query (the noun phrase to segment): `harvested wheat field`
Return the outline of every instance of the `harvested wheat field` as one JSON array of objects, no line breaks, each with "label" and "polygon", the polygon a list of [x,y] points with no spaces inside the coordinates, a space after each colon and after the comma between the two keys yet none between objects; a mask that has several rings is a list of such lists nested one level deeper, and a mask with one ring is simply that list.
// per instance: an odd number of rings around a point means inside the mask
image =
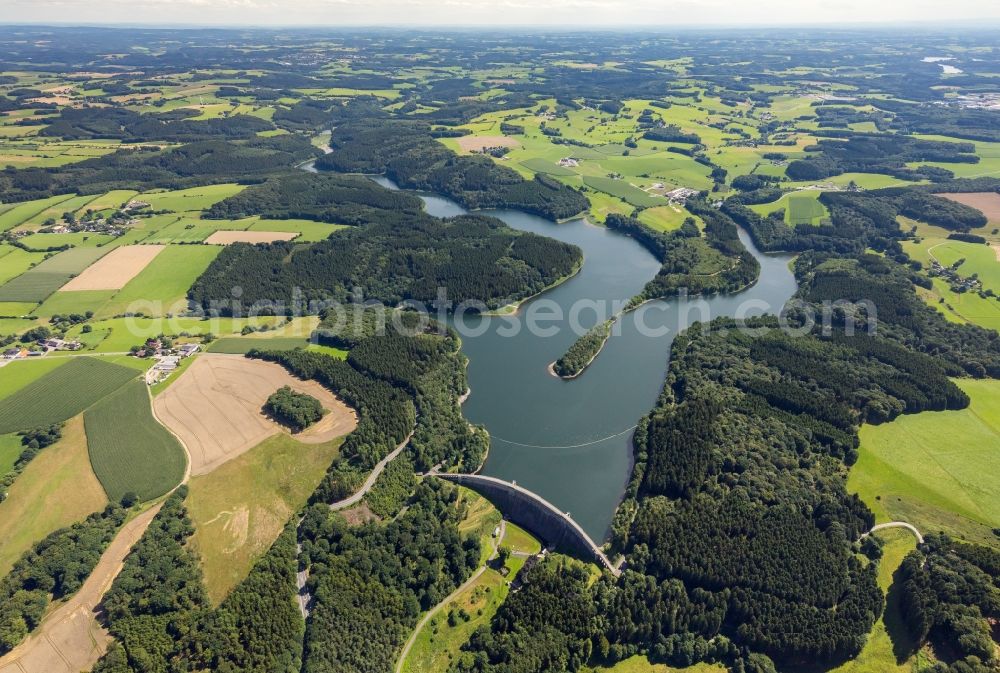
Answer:
[{"label": "harvested wheat field", "polygon": [[269,437],[286,430],[265,415],[262,409],[268,397],[286,384],[295,390],[315,397],[328,412],[319,422],[302,432],[294,435],[298,441],[313,444],[324,443],[351,431],[358,425],[355,412],[317,382],[297,379],[277,364],[232,355],[205,354],[198,357],[176,382],[154,400],[153,409],[158,419],[182,441],[190,455],[190,473],[194,475],[207,474],[217,467],[256,446]]},{"label": "harvested wheat field", "polygon": [[987,218],[991,222],[1000,222],[1000,193],[994,192],[979,192],[975,193],[941,193],[937,195],[966,205],[981,211]]},{"label": "harvested wheat field", "polygon": [[56,605],[31,635],[17,647],[0,659],[0,673],[74,673],[90,669],[105,652],[112,641],[112,637],[97,620],[100,602],[123,566],[125,558],[133,546],[141,537],[159,509],[157,505],[125,524],[115,537],[80,590],[67,601]]},{"label": "harvested wheat field", "polygon": [[213,233],[205,240],[205,243],[215,245],[227,245],[240,242],[245,243],[267,243],[279,241],[287,241],[294,238],[299,234],[295,232],[242,231],[234,230],[221,230]]},{"label": "harvested wheat field", "polygon": [[117,248],[92,264],[62,287],[61,291],[112,290],[121,289],[144,269],[167,246],[161,245],[131,245]]},{"label": "harvested wheat field", "polygon": [[457,143],[462,150],[468,152],[475,152],[482,151],[487,148],[496,147],[506,147],[515,148],[520,147],[520,143],[513,138],[505,136],[465,136],[457,139]]}]

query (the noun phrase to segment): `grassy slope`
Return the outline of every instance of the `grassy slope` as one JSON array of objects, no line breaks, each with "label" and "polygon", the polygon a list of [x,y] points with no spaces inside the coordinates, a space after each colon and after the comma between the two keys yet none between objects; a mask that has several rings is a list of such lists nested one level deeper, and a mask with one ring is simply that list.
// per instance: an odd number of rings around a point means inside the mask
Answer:
[{"label": "grassy slope", "polygon": [[990,528],[1000,527],[1000,483],[995,479],[1000,467],[1000,381],[958,380],[957,384],[971,396],[972,402],[968,409],[903,416],[888,424],[862,427],[859,461],[852,468],[848,483],[849,491],[858,493],[873,510],[879,521],[906,520],[924,531],[944,531],[957,537],[997,544],[1000,540],[991,533]]},{"label": "grassy slope", "polygon": [[84,414],[91,464],[110,499],[117,501],[126,493],[133,492],[144,502],[162,495],[180,483],[185,473],[186,456],[178,440],[156,421],[152,414],[149,396],[144,381],[134,380],[100,401]]},{"label": "grassy slope", "polygon": [[[509,592],[507,581],[513,578],[524,563],[524,558],[512,556],[507,561],[508,573],[506,578],[492,568],[488,569],[471,585],[450,603],[442,607],[427,623],[419,634],[403,666],[403,673],[444,673],[477,628],[488,624]],[[484,548],[484,562],[493,546],[492,532],[500,520],[500,514],[490,502],[473,492],[463,488],[461,493],[469,508],[465,519],[460,526],[460,531],[467,535],[480,535]],[[502,544],[516,551],[535,553],[540,549],[540,543],[526,532],[509,523]],[[448,622],[449,610],[463,608],[472,618],[467,622],[459,620],[453,628]]]},{"label": "grassy slope", "polygon": [[77,416],[66,423],[61,441],[41,451],[18,478],[10,489],[8,498],[0,506],[0,576],[5,575],[17,559],[36,542],[55,530],[81,520],[105,506],[107,498],[90,466],[82,418]]},{"label": "grassy slope", "polygon": [[[910,658],[902,662],[898,661],[895,652],[897,648],[904,653],[910,651],[912,643],[902,622],[898,594],[892,590],[893,576],[906,554],[916,548],[916,540],[912,534],[905,530],[891,529],[878,533],[884,543],[883,556],[879,564],[878,579],[879,586],[887,596],[885,612],[874,626],[864,647],[856,659],[834,669],[829,673],[908,673],[914,669],[915,660]],[[925,655],[917,654],[918,658]]]},{"label": "grassy slope", "polygon": [[268,439],[250,451],[224,464],[210,474],[193,478],[190,483],[188,510],[197,530],[191,542],[201,559],[208,591],[213,602],[218,603],[247,575],[252,565],[269,547],[280,533],[290,516],[304,504],[339,451],[342,439],[320,445],[305,445],[284,433]]},{"label": "grassy slope", "polygon": [[697,664],[688,668],[679,669],[658,663],[652,663],[645,657],[637,655],[622,661],[610,667],[584,668],[582,673],[724,673],[727,669],[721,665],[705,664]]}]

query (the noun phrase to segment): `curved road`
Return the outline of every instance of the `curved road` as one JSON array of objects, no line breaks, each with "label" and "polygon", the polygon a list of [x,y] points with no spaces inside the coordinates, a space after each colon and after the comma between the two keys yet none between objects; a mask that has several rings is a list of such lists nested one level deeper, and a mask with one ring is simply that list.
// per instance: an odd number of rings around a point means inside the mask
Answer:
[{"label": "curved road", "polygon": [[867,533],[861,536],[861,539],[881,530],[896,528],[900,528],[905,529],[913,533],[919,544],[924,544],[924,538],[918,529],[913,525],[906,522],[898,521],[894,521],[876,525]]},{"label": "curved road", "polygon": [[358,503],[368,493],[388,464],[400,454],[410,441],[415,431],[414,430],[398,445],[396,449],[380,461],[371,472],[361,488],[354,494],[342,500],[329,504],[330,509],[336,511],[348,508]]},{"label": "curved road", "polygon": [[500,530],[495,540],[492,551],[485,564],[479,567],[473,575],[444,599],[428,611],[415,627],[397,659],[395,673],[402,673],[405,661],[417,638],[426,624],[440,609],[456,599],[459,595],[471,587],[488,568],[488,563],[497,557],[501,543],[506,531],[506,521],[501,518]]}]

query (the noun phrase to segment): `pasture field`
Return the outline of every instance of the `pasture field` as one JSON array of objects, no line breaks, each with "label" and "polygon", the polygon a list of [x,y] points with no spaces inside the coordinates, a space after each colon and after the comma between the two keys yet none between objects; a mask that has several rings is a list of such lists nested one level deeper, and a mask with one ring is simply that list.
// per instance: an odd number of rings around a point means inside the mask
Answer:
[{"label": "pasture field", "polygon": [[196,211],[207,209],[216,203],[239,193],[243,190],[246,186],[230,183],[225,183],[178,190],[142,193],[136,199],[149,203],[153,211],[167,210],[175,212]]},{"label": "pasture field", "polygon": [[784,194],[780,199],[773,202],[764,204],[757,204],[748,206],[763,217],[780,210],[785,210],[785,222],[791,225],[802,223],[807,224],[818,225],[823,218],[829,217],[828,211],[818,200],[822,190],[803,190]]},{"label": "pasture field", "polygon": [[103,489],[91,469],[87,451],[87,442],[82,417],[76,416],[65,423],[62,439],[41,451],[25,468],[10,488],[7,499],[0,503],[0,577],[7,574],[16,560],[34,544],[56,530],[82,520],[91,513],[101,510],[108,502]]},{"label": "pasture field", "polygon": [[263,243],[269,243],[279,241],[287,241],[297,237],[295,232],[257,231],[235,230],[217,230],[205,239],[205,243],[211,245],[221,245],[223,246],[241,242],[254,244]]},{"label": "pasture field", "polygon": [[8,318],[17,317],[23,317],[30,313],[37,308],[39,302],[18,302],[0,301],[0,316]]},{"label": "pasture field", "polygon": [[72,196],[58,202],[50,204],[45,208],[31,216],[22,222],[22,227],[30,227],[32,228],[41,226],[49,219],[59,220],[65,212],[71,212],[75,213],[84,208],[90,203],[95,200],[96,196],[92,194],[90,195]]},{"label": "pasture field", "polygon": [[[140,345],[147,339],[163,334],[175,336],[188,335],[194,337],[209,335],[238,335],[245,325],[262,327],[276,324],[279,318],[268,316],[253,319],[215,318],[200,319],[196,317],[172,316],[161,315],[156,317],[131,317],[98,319],[90,323],[94,331],[105,330],[109,331],[107,337],[100,343],[95,352],[101,354],[119,354],[127,352],[133,346]],[[68,329],[67,336],[71,338],[80,338],[82,327],[78,325]],[[142,303],[138,305],[138,310],[149,311],[151,304]],[[113,304],[108,304],[101,310],[101,315],[106,315]],[[170,310],[172,304],[165,304],[165,310]],[[283,332],[276,331],[266,333],[277,335]],[[175,310],[185,304],[173,305]],[[139,362],[133,358],[128,359],[133,362]]]},{"label": "pasture field", "polygon": [[[912,258],[921,262],[928,268],[933,259],[948,267],[961,259],[966,260],[958,269],[959,274],[966,277],[976,273],[983,284],[983,288],[1000,292],[1000,266],[995,249],[989,246],[946,239],[947,231],[916,222],[917,234],[924,236],[919,242],[906,240],[902,243],[904,251]],[[920,289],[919,295],[930,305],[936,308],[948,319],[954,322],[975,324],[988,329],[1000,329],[1000,300],[989,297],[980,297],[977,292],[956,293],[942,278],[933,278],[933,290]],[[912,221],[906,221],[903,228],[908,228]]]},{"label": "pasture field", "polygon": [[1000,292],[1000,261],[995,250],[988,245],[936,238],[925,238],[919,243],[908,241],[903,243],[904,249],[912,257],[921,261],[927,266],[934,259],[944,266],[950,266],[962,259],[966,260],[958,269],[959,274],[966,277],[977,273],[985,288]]},{"label": "pasture field", "polygon": [[645,209],[639,213],[638,219],[645,224],[658,231],[672,231],[681,227],[686,218],[694,216],[682,207],[673,205],[664,205],[656,207]]},{"label": "pasture field", "polygon": [[208,353],[233,354],[243,355],[254,349],[262,349],[282,351],[298,348],[305,348],[310,345],[309,340],[303,337],[277,337],[269,338],[249,336],[245,337],[229,337],[218,339],[207,348]]},{"label": "pasture field", "polygon": [[645,207],[666,206],[667,199],[651,195],[638,188],[631,185],[628,181],[601,177],[585,176],[582,182],[591,188],[619,198],[634,206]]},{"label": "pasture field", "polygon": [[31,315],[41,317],[47,317],[59,314],[76,313],[82,313],[92,310],[95,314],[114,296],[115,290],[85,290],[83,291],[58,291],[52,294],[40,305],[32,311]]},{"label": "pasture field", "polygon": [[148,315],[163,315],[169,312],[177,312],[187,308],[186,295],[188,289],[220,252],[219,248],[211,246],[188,246],[168,245],[97,312],[97,317],[108,317],[121,314],[140,303],[139,310]]},{"label": "pasture field", "polygon": [[[120,388],[137,376],[136,370],[88,357],[74,357],[40,377],[36,378],[0,400],[0,434],[31,429],[64,421],[80,413],[102,398]],[[22,363],[13,363],[3,368],[5,380],[8,369]]]},{"label": "pasture field", "polygon": [[200,213],[196,211],[177,215],[165,215],[170,220],[165,224],[161,224],[145,238],[143,242],[162,244],[177,243],[201,243],[212,234],[221,229],[230,227],[231,220],[206,220],[200,219]]},{"label": "pasture field", "polygon": [[[796,188],[827,184],[839,187],[847,187],[852,181],[864,189],[868,190],[911,185],[915,183],[893,177],[888,175],[871,173],[846,173],[826,178],[820,181],[795,181],[782,183],[782,187]],[[948,164],[953,166],[958,164]]]},{"label": "pasture field", "polygon": [[290,232],[298,233],[297,242],[313,242],[325,240],[336,231],[346,228],[347,225],[333,224],[309,220],[293,219],[283,220],[261,219],[254,217],[247,220],[250,224],[245,231],[252,232],[257,231]]},{"label": "pasture field", "polygon": [[321,420],[294,436],[300,442],[310,444],[329,442],[353,430],[357,423],[356,413],[317,382],[297,379],[278,364],[229,355],[203,354],[198,357],[177,380],[154,400],[155,416],[182,441],[190,455],[192,476],[206,474],[255,447],[270,436],[287,432],[263,413],[263,407],[268,397],[284,385],[315,397],[328,412]]},{"label": "pasture field", "polygon": [[[119,208],[135,197],[138,192],[131,190],[113,190],[98,197],[89,203],[83,210],[92,210],[96,212],[115,210]],[[83,214],[78,211],[78,215]]]},{"label": "pasture field", "polygon": [[0,214],[0,231],[6,231],[18,226],[51,207],[57,204],[63,203],[72,197],[72,195],[58,195],[48,198],[20,203]]},{"label": "pasture field", "polygon": [[993,380],[961,380],[955,381],[971,398],[971,406],[965,410],[924,413],[899,417],[893,422],[877,426],[863,425],[860,434],[860,455],[849,476],[848,489],[859,494],[875,513],[878,521],[903,520],[926,532],[943,531],[955,537],[996,545],[1000,542],[990,529],[1000,527],[1000,483],[996,478],[1000,465],[1000,382]]},{"label": "pasture field", "polygon": [[[502,575],[496,568],[489,567],[469,586],[446,605],[440,606],[418,634],[402,668],[403,673],[446,673],[464,645],[478,627],[488,624],[509,593],[507,582],[513,579],[524,563],[525,557],[511,555],[507,562],[507,576]],[[462,488],[459,495],[469,509],[458,528],[463,535],[479,535],[484,548],[483,563],[493,549],[492,531],[500,523],[500,513],[489,501],[468,489]],[[535,554],[542,548],[540,542],[521,529],[507,521],[505,534],[501,544],[520,554]],[[448,611],[463,609],[472,617],[469,621],[458,620],[455,626],[449,625]]]},{"label": "pasture field", "polygon": [[26,330],[40,324],[36,319],[15,318],[8,318],[0,317],[0,335],[19,334]]},{"label": "pasture field", "polygon": [[139,496],[140,501],[152,500],[164,494],[179,484],[184,477],[187,460],[182,446],[153,416],[150,406],[150,396],[143,381],[134,380],[96,403],[84,413],[91,465],[111,501],[119,501],[125,493],[132,492]]},{"label": "pasture field", "polygon": [[44,259],[44,253],[29,252],[14,246],[0,244],[0,285],[28,270],[34,264],[38,263]]},{"label": "pasture field", "polygon": [[17,460],[23,452],[24,448],[21,442],[21,437],[15,433],[0,435],[0,475],[4,475],[10,472]]},{"label": "pasture field", "polygon": [[148,245],[130,245],[116,248],[69,281],[61,290],[66,292],[73,291],[119,290],[140,273],[164,250],[166,246]]},{"label": "pasture field", "polygon": [[812,194],[806,193],[789,194],[787,199],[788,207],[786,213],[786,222],[792,225],[805,224],[818,225],[823,218],[829,217],[828,211],[818,200],[818,193]]},{"label": "pasture field", "polygon": [[653,663],[646,656],[636,655],[621,661],[610,667],[599,667],[593,668],[585,667],[580,669],[581,673],[726,673],[727,668],[719,664],[701,663],[679,669],[660,663]]},{"label": "pasture field", "polygon": [[19,276],[12,279],[0,287],[0,302],[41,302],[71,279],[108,252],[108,248],[96,248],[79,247],[63,251],[47,259]]},{"label": "pasture field", "polygon": [[255,561],[268,550],[291,516],[303,506],[312,492],[319,484],[329,466],[339,453],[342,438],[319,444],[304,445],[288,435],[280,434],[269,438],[242,455],[222,465],[211,473],[195,477],[190,481],[187,508],[196,528],[190,544],[200,559],[209,596],[214,604],[219,604],[237,584],[246,577]]},{"label": "pasture field", "polygon": [[916,549],[916,539],[908,530],[890,529],[876,533],[883,542],[883,556],[879,562],[877,583],[887,598],[883,614],[876,622],[862,650],[856,658],[833,669],[828,673],[910,673],[915,670],[914,664],[925,660],[927,655],[921,652],[905,662],[897,662],[895,648],[905,651],[912,650],[912,643],[901,614],[899,592],[893,588],[893,577],[907,553]]},{"label": "pasture field", "polygon": [[20,238],[19,242],[29,247],[33,251],[44,252],[48,249],[64,246],[78,247],[83,246],[103,246],[116,240],[113,236],[84,232],[71,232],[69,233],[33,233]]},{"label": "pasture field", "polygon": [[533,172],[538,173],[542,173],[554,176],[564,177],[577,175],[577,173],[570,168],[561,166],[556,163],[540,157],[534,157],[518,163]]}]

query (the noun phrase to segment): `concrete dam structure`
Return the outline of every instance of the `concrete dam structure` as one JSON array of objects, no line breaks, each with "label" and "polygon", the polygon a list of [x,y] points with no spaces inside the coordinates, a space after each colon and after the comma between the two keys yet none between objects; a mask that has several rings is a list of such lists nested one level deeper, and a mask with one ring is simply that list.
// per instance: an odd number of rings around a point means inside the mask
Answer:
[{"label": "concrete dam structure", "polygon": [[470,474],[434,473],[430,475],[470,488],[490,500],[503,514],[506,519],[541,537],[548,546],[584,559],[593,560],[616,575],[620,575],[620,569],[613,565],[601,549],[580,526],[566,513],[561,511],[542,497],[513,483],[492,477]]}]

